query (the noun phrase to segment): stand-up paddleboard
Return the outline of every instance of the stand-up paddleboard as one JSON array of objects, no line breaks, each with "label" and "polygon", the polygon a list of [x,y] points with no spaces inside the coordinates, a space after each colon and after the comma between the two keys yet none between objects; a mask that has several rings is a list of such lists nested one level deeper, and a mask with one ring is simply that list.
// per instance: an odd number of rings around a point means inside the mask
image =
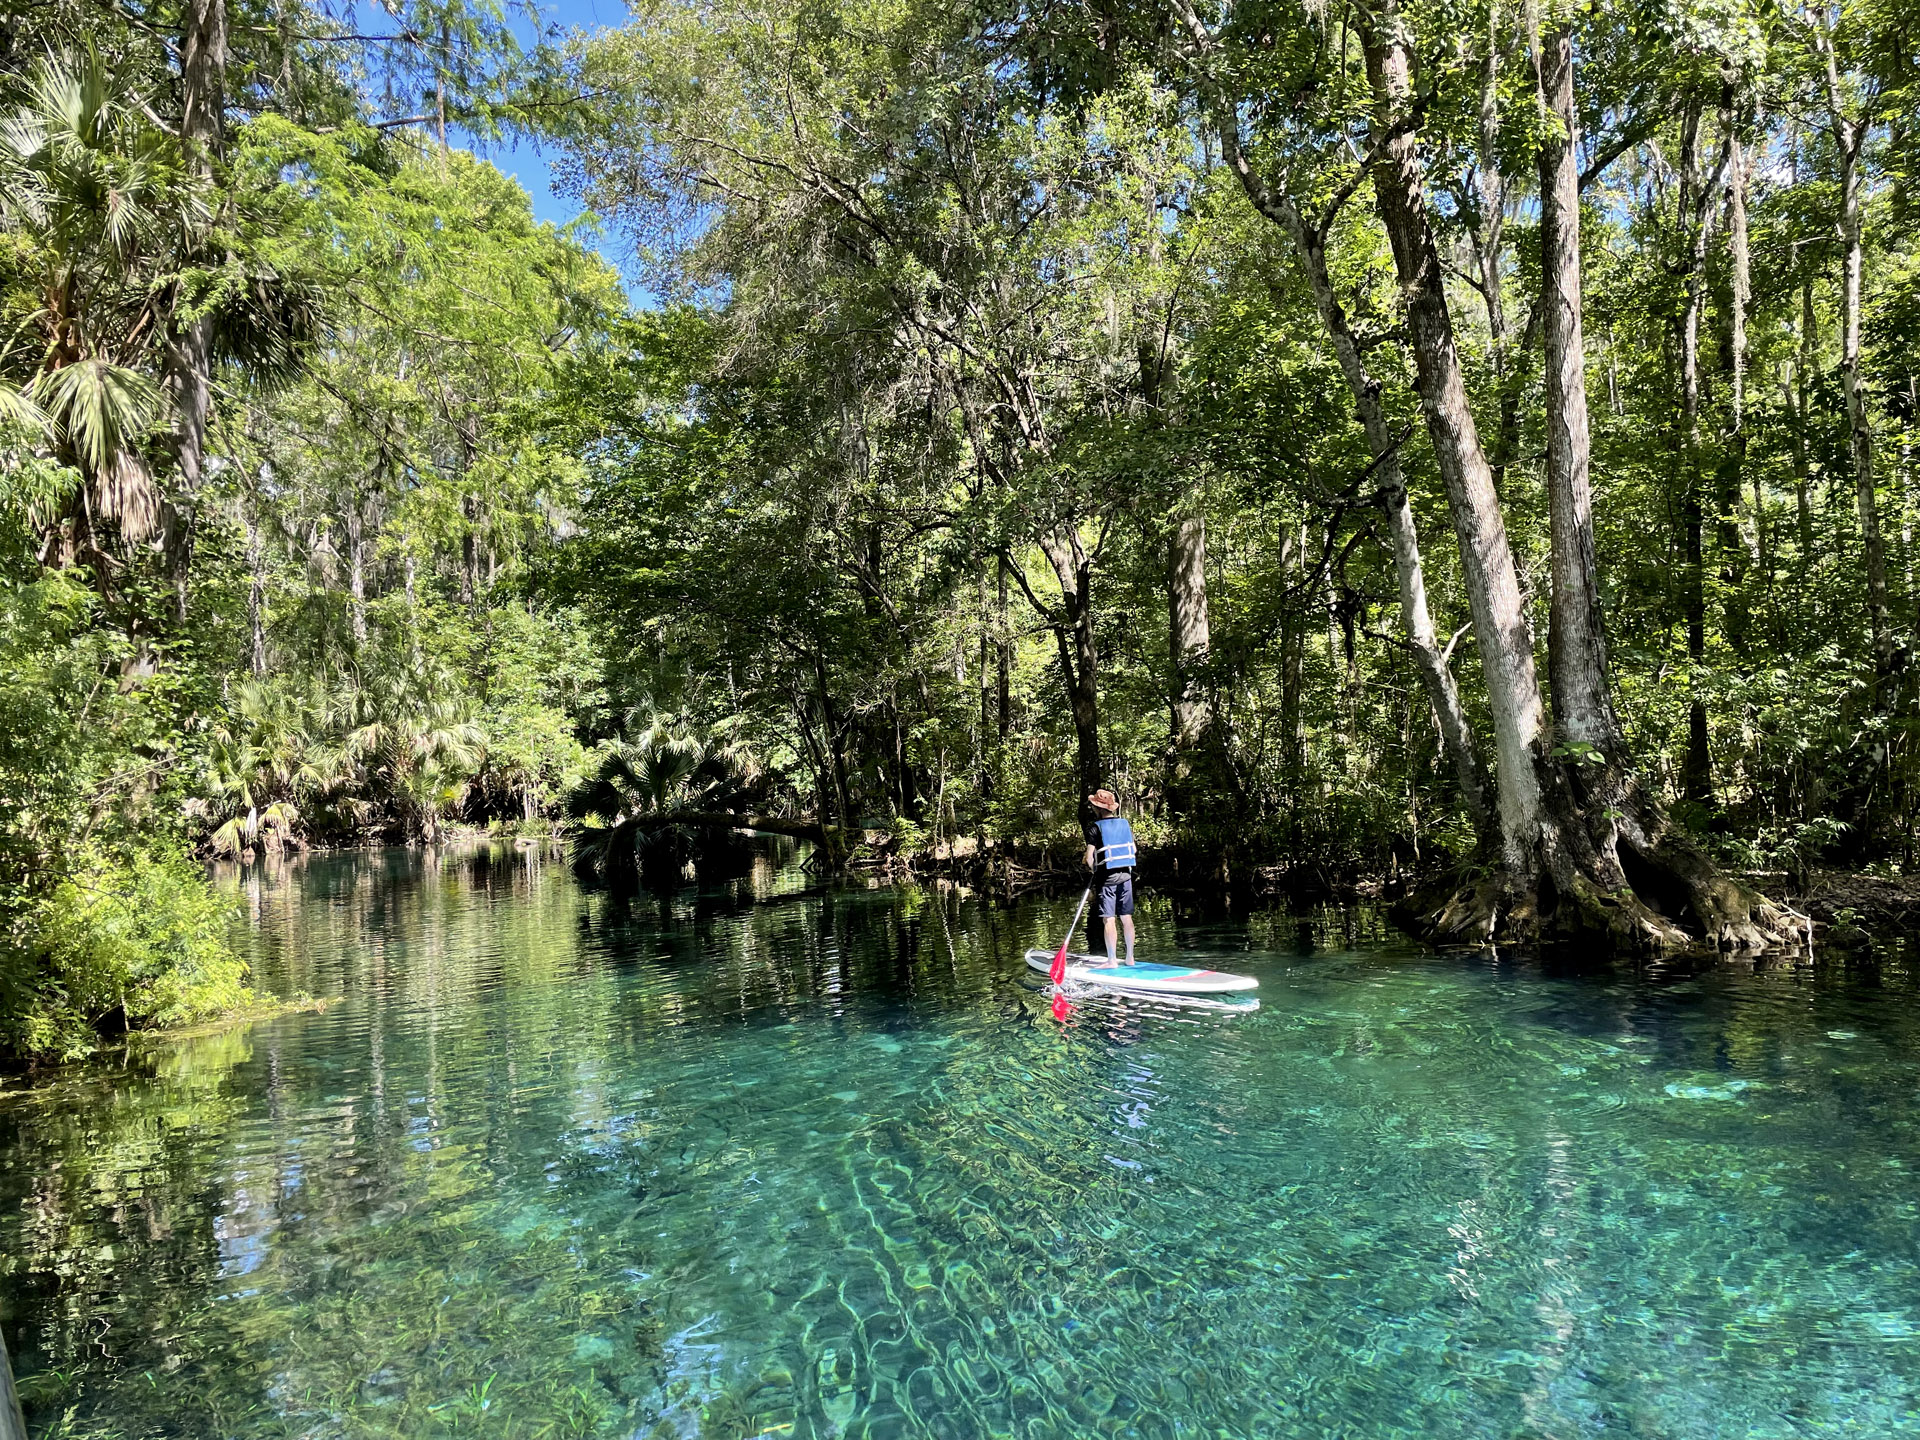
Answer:
[{"label": "stand-up paddleboard", "polygon": [[1262,1006],[1257,995],[1245,992],[1218,994],[1188,994],[1164,991],[1138,991],[1119,986],[1100,986],[1096,991],[1083,995],[1083,1003],[1090,1003],[1097,998],[1171,1010],[1246,1013],[1257,1012]]},{"label": "stand-up paddleboard", "polygon": [[[1145,962],[1128,965],[1111,963],[1105,958],[1069,952],[1066,980],[1143,993],[1203,995],[1253,990],[1259,985],[1256,978],[1210,970]],[[1025,957],[1029,967],[1044,973],[1050,970],[1054,952],[1029,949]]]}]

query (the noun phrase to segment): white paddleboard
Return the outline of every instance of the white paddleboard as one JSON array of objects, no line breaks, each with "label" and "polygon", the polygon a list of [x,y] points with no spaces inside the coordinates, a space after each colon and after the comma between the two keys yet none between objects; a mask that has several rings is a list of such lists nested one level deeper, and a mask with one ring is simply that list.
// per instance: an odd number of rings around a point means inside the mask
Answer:
[{"label": "white paddleboard", "polygon": [[[1211,994],[1254,990],[1258,985],[1257,978],[1197,968],[1140,961],[1132,965],[1110,963],[1106,958],[1068,952],[1067,980],[1144,993]],[[1028,950],[1025,957],[1030,968],[1046,974],[1051,968],[1054,951]]]}]

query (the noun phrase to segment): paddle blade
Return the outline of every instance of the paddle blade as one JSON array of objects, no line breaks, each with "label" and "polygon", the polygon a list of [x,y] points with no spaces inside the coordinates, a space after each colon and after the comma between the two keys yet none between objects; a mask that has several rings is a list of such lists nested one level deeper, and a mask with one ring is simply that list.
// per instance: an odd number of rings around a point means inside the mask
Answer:
[{"label": "paddle blade", "polygon": [[1067,999],[1062,989],[1056,988],[1053,996],[1051,1008],[1053,1017],[1056,1021],[1065,1022],[1073,1008]]},{"label": "paddle blade", "polygon": [[1049,979],[1051,984],[1057,987],[1063,984],[1066,973],[1067,942],[1063,941],[1061,946],[1054,955],[1049,972]]}]

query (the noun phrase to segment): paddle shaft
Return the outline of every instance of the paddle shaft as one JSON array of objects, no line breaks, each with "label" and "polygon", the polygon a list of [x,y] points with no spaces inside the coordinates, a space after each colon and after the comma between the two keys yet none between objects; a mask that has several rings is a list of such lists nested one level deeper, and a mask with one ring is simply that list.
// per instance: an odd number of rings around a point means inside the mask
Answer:
[{"label": "paddle shaft", "polygon": [[1049,974],[1050,982],[1056,986],[1064,983],[1065,969],[1065,957],[1073,935],[1077,929],[1091,894],[1092,883],[1083,892],[1072,922],[1054,958]]}]

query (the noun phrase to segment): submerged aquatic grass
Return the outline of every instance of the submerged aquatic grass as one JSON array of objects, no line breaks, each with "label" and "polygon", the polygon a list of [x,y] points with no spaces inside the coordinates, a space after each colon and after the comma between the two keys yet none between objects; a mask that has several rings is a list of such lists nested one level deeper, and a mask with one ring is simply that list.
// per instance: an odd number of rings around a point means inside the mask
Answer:
[{"label": "submerged aquatic grass", "polygon": [[561,866],[485,852],[436,863],[405,853],[324,859],[245,881],[259,983],[343,998],[329,1010],[190,1041],[0,1102],[6,1325],[39,1436],[758,1436],[1881,1435],[1920,1428],[1920,1281],[1912,1168],[1920,1159],[1912,991],[1896,967],[1853,978],[1790,969],[1641,974],[1423,955],[1375,932],[1341,935],[1280,917],[1189,927],[1158,905],[1142,921],[1151,942],[1261,977],[1261,1011],[1227,1016],[1088,995],[1059,1027],[1020,956],[1066,918],[1053,902],[1004,912],[932,890],[814,888],[793,870],[620,906],[579,892]]}]

